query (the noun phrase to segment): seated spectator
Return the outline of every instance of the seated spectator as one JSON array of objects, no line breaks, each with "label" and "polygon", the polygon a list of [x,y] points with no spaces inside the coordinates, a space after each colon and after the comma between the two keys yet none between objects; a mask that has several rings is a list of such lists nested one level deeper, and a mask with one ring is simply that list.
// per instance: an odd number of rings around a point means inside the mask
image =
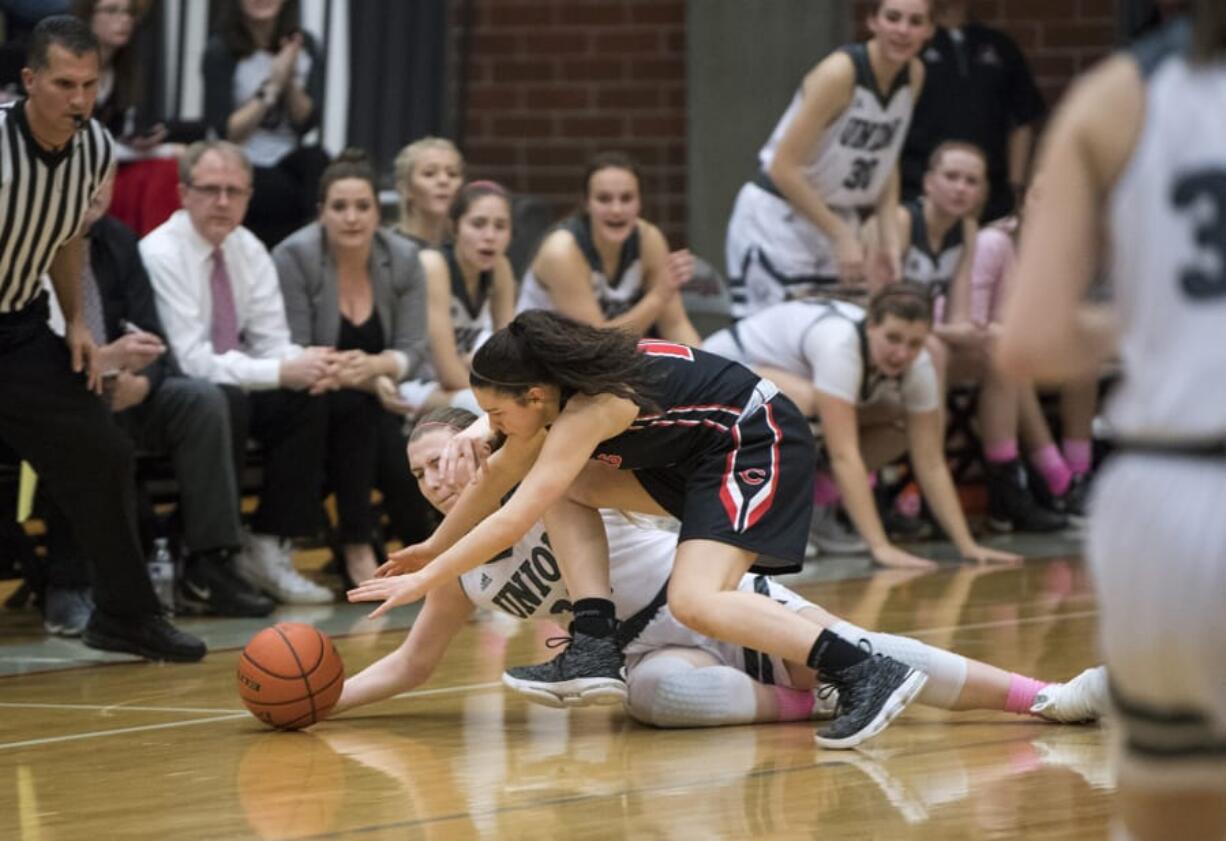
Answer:
[{"label": "seated spectator", "polygon": [[375,381],[383,377],[397,383],[420,369],[426,357],[426,291],[417,247],[380,228],[375,173],[361,150],[347,150],[324,171],[320,184],[319,218],[278,245],[273,254],[284,301],[292,341],[336,348],[336,366],[328,381],[325,457],[327,481],[336,494],[341,548],[348,582],[360,582],[372,577],[378,564],[371,543],[375,526],[370,492],[377,485],[383,490],[394,520],[414,511],[420,519],[426,516],[426,504],[402,471],[406,443],[399,417],[384,411],[375,394]]},{"label": "seated spectator", "polygon": [[463,182],[464,162],[460,153],[450,140],[434,137],[426,137],[407,145],[398,154],[395,161],[395,180],[400,202],[399,219],[393,230],[422,248],[438,248],[452,238],[452,228],[449,214],[456,195]]},{"label": "seated spectator", "polygon": [[588,166],[583,183],[584,196],[581,212],[562,221],[555,230],[546,236],[524,278],[517,309],[549,309],[590,325],[618,327],[638,336],[652,335],[695,346],[701,341],[683,307],[680,291],[693,274],[693,258],[686,249],[670,253],[666,239],[656,226],[641,218],[641,178],[636,164],[625,154],[613,152],[597,155]]},{"label": "seated spectator", "polygon": [[140,251],[154,288],[158,311],[177,359],[185,374],[219,384],[228,400],[235,476],[242,480],[250,436],[264,446],[264,468],[261,498],[245,548],[236,562],[240,576],[282,603],[330,603],[332,592],[302,577],[293,567],[289,538],[313,536],[322,524],[320,504],[327,406],[318,395],[332,387],[339,365],[331,348],[295,346],[291,341],[276,270],[268,251],[250,231],[240,226],[252,189],[251,166],[241,148],[223,140],[192,143],[180,161],[180,197],[184,207],[140,242]]},{"label": "seated spectator", "polygon": [[150,74],[142,70],[133,37],[149,2],[140,0],[74,0],[71,12],[88,24],[100,43],[102,70],[94,115],[116,137],[116,157],[120,164],[115,184],[111,214],[142,235],[157,227],[179,208],[175,156],[182,148],[172,144],[166,124],[152,119],[150,105],[152,95]]},{"label": "seated spectator", "polygon": [[806,415],[820,418],[818,474],[815,489],[815,527],[828,533],[831,512],[840,499],[876,563],[889,567],[930,567],[934,563],[893,546],[885,533],[870,486],[868,473],[909,452],[919,483],[934,514],[961,555],[968,560],[989,561],[1015,560],[1019,557],[976,544],[970,532],[944,457],[944,422],[939,381],[925,344],[932,322],[932,305],[927,291],[912,284],[891,284],[872,297],[867,310],[838,300],[799,300],[770,306],[709,337],[702,348],[750,366],[778,384]]},{"label": "seated spectator", "polygon": [[[1098,382],[1092,380],[1064,383],[1059,389],[1061,444],[1057,446],[1034,385],[1026,384],[1017,389],[1017,414],[1003,419],[1001,439],[1011,443],[1016,458],[1019,437],[1025,443],[1032,471],[1038,475],[1028,482],[1030,493],[1043,507],[1076,520],[1084,517],[1092,460],[1092,426],[1098,403]],[[1017,238],[1020,234],[1022,214],[1018,214],[983,229],[978,236],[973,274],[972,303],[974,320],[983,325],[999,325],[1010,278],[1016,261]],[[1028,211],[1036,201],[1039,191],[1036,185],[1028,192],[1025,206]],[[1016,461],[1012,470],[1015,476],[1019,471]]]},{"label": "seated spectator", "polygon": [[[96,355],[106,376],[104,397],[118,425],[141,450],[170,455],[178,484],[187,560],[179,581],[179,605],[191,612],[225,616],[266,616],[275,606],[272,601],[253,591],[234,574],[233,558],[242,543],[236,484],[230,462],[231,445],[226,400],[217,385],[179,375],[172,357],[165,353],[164,337],[148,277],[140,258],[137,237],[120,222],[106,215],[114,179],[113,171],[87,209],[82,225],[89,251],[82,278],[83,313],[97,346]],[[56,568],[62,564],[85,571],[81,551],[89,551],[89,546],[76,547],[66,517],[52,504],[48,520],[48,586],[44,598],[44,623],[50,632],[74,637],[85,628],[91,603],[80,585],[82,575],[61,574]]]},{"label": "seated spectator", "polygon": [[319,177],[328,160],[319,145],[302,146],[302,137],[318,126],[323,90],[323,66],[314,37],[299,28],[299,0],[226,0],[222,7],[220,30],[209,39],[203,62],[206,123],[220,136],[242,146],[254,168],[254,191],[246,225],[269,249],[314,217]]},{"label": "seated spectator", "polygon": [[1001,376],[987,358],[992,344],[991,324],[973,319],[972,275],[979,232],[976,217],[987,187],[986,158],[975,146],[953,141],[939,145],[930,158],[922,197],[900,206],[897,224],[905,277],[928,288],[936,301],[937,322],[928,346],[939,378],[945,386],[975,384],[979,389],[977,416],[987,470],[989,521],[995,530],[1054,531],[1066,526],[1065,518],[1039,505],[1027,488],[1026,474],[1018,457],[1017,435],[1019,414],[1028,395],[1033,400],[1033,390]]},{"label": "seated spectator", "polygon": [[[504,188],[490,181],[478,181],[463,187],[452,206],[450,219],[455,231],[455,242],[420,254],[427,281],[428,314],[427,325],[433,365],[420,378],[401,383],[398,393],[401,410],[412,414],[449,405],[480,412],[469,386],[472,355],[492,332],[507,325],[515,314],[515,280],[506,252],[511,236],[511,198]],[[387,407],[397,406],[390,381],[380,383]]]}]

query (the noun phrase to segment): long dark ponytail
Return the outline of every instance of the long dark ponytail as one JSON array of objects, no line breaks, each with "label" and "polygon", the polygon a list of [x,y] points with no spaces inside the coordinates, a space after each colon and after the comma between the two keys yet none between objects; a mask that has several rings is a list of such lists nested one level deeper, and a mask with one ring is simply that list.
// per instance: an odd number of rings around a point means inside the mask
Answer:
[{"label": "long dark ponytail", "polygon": [[643,409],[656,410],[652,395],[658,376],[652,369],[647,358],[638,352],[636,339],[628,333],[615,329],[593,327],[549,311],[529,310],[517,315],[509,325],[493,334],[474,355],[469,384],[518,397],[535,385],[545,384],[558,386],[564,396],[577,393],[592,395],[607,393],[630,400]]}]

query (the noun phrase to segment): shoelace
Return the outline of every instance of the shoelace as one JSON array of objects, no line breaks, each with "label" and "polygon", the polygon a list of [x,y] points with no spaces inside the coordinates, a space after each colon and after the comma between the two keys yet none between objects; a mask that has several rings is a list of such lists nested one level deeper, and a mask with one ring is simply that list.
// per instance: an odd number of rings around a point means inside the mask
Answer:
[{"label": "shoelace", "polygon": [[568,646],[573,641],[573,637],[569,636],[555,636],[547,639],[545,644],[548,649],[553,649],[561,647],[565,645]]},{"label": "shoelace", "polygon": [[[827,683],[819,689],[817,695],[823,700],[828,700],[831,693],[837,691],[838,695],[836,701],[834,713],[834,718],[838,718],[851,709],[857,706],[860,699],[862,683],[850,684],[842,677],[844,670],[838,673],[826,674],[822,676]],[[881,657],[882,655],[874,651],[871,641],[866,638],[862,638],[856,643],[858,648],[873,657]]]}]

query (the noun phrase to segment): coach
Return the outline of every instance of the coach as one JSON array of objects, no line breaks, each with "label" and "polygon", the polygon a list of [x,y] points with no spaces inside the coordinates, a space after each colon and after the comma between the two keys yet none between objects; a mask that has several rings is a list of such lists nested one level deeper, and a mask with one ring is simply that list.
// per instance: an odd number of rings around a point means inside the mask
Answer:
[{"label": "coach", "polygon": [[[22,79],[27,96],[0,110],[0,437],[38,472],[50,496],[68,516],[72,529],[90,564],[96,608],[81,638],[90,647],[127,652],[155,660],[196,661],[207,652],[203,642],[174,628],[162,615],[145,570],[137,526],[132,449],[99,398],[105,374],[95,362],[93,340],[82,310],[80,287],[85,249],[80,233],[83,215],[102,182],[113,157],[113,140],[101,125],[90,117],[99,82],[99,46],[87,24],[73,16],[44,18],[33,31]],[[62,342],[47,326],[48,298],[39,281],[48,272],[67,324]],[[125,365],[137,370],[151,360],[147,356]]]}]

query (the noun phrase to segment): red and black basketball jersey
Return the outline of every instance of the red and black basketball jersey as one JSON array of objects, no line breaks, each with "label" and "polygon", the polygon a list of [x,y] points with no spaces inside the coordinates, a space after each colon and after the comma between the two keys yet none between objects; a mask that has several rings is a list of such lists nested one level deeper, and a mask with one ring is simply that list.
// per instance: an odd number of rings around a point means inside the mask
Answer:
[{"label": "red and black basketball jersey", "polygon": [[644,340],[639,343],[640,352],[650,357],[652,367],[658,378],[651,396],[657,408],[642,411],[624,432],[599,444],[592,457],[621,469],[635,470],[684,464],[696,456],[714,450],[725,450],[736,446],[731,430],[751,403],[761,404],[762,397],[758,390],[761,379],[749,369],[736,362],[680,344],[654,340]]}]

